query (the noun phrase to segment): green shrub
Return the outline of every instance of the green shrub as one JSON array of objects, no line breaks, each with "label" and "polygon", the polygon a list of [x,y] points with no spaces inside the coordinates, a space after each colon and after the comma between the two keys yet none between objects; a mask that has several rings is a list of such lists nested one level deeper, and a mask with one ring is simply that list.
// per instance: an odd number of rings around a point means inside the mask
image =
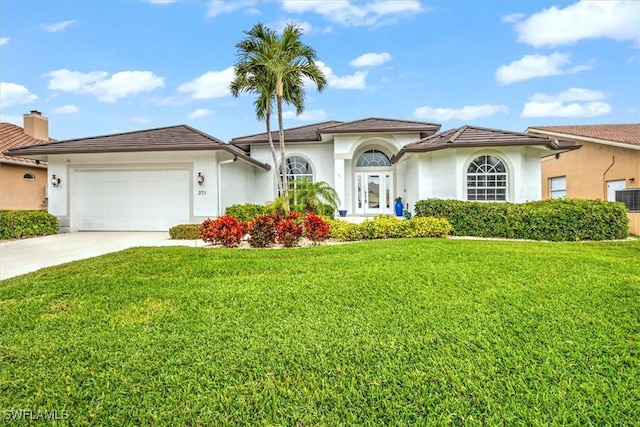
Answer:
[{"label": "green shrub", "polygon": [[327,221],[329,225],[329,237],[337,240],[346,241],[353,241],[362,240],[361,234],[359,228],[359,224],[352,223],[345,221],[331,219]]},{"label": "green shrub", "polygon": [[440,238],[448,236],[452,231],[452,227],[448,220],[444,218],[424,217],[415,217],[406,222],[408,225],[407,233],[406,237],[415,238],[431,238],[438,237]]},{"label": "green shrub", "polygon": [[256,204],[248,203],[243,204],[235,204],[226,208],[225,210],[225,214],[233,217],[239,220],[244,222],[248,222],[256,216],[268,213],[268,210],[266,206]]},{"label": "green shrub", "polygon": [[170,238],[173,240],[193,240],[202,239],[200,228],[200,224],[181,224],[173,227],[169,230]]},{"label": "green shrub", "polygon": [[408,225],[408,221],[387,215],[377,216],[372,222],[373,228],[373,238],[377,239],[398,238],[407,237]]},{"label": "green shrub", "polygon": [[15,239],[40,236],[55,234],[59,232],[59,224],[56,217],[43,210],[0,210],[0,239]]},{"label": "green shrub", "polygon": [[509,203],[497,203],[469,202],[453,200],[430,200],[418,201],[415,206],[416,217],[429,216],[448,219],[452,226],[454,235],[560,241],[599,240],[621,239],[628,237],[628,219],[624,205],[616,202],[570,199],[558,199],[517,204]]}]

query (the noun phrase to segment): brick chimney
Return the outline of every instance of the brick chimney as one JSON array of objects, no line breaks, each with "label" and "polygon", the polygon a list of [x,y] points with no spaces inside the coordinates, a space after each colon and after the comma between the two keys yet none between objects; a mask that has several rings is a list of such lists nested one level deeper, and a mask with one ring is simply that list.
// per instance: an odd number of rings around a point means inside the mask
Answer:
[{"label": "brick chimney", "polygon": [[29,114],[23,114],[24,124],[24,132],[29,135],[37,139],[45,141],[49,141],[48,126],[48,119],[45,117],[43,117],[41,112],[36,110],[32,110]]}]

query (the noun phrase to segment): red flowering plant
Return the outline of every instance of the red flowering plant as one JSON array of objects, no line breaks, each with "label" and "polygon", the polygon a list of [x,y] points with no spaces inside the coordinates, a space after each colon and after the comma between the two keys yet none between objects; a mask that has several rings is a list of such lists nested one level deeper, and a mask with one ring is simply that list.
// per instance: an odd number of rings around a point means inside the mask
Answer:
[{"label": "red flowering plant", "polygon": [[226,247],[235,247],[241,242],[245,234],[245,225],[237,219],[228,215],[224,215],[213,220],[208,219],[203,222],[200,227],[201,234],[204,241],[214,244],[221,244]]},{"label": "red flowering plant", "polygon": [[308,239],[312,241],[314,245],[321,241],[326,239],[329,234],[329,224],[319,216],[312,213],[309,213],[305,215],[303,223],[304,230],[304,234]]},{"label": "red flowering plant", "polygon": [[256,215],[248,224],[247,228],[247,232],[249,235],[249,244],[253,247],[266,247],[276,242],[277,232],[278,215],[272,214]]},{"label": "red flowering plant", "polygon": [[300,220],[297,221],[293,219],[283,219],[278,222],[277,227],[277,242],[284,245],[286,247],[292,247],[297,246],[303,234],[303,226]]}]

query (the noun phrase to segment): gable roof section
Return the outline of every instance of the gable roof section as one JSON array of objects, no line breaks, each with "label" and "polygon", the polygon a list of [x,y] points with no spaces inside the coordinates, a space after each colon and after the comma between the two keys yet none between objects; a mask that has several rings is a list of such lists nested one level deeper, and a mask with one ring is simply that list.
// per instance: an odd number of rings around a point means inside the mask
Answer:
[{"label": "gable roof section", "polygon": [[[320,141],[318,130],[323,127],[343,123],[339,121],[328,121],[319,123],[284,129],[285,142],[305,142]],[[268,133],[262,133],[234,138],[231,141],[232,144],[243,145],[268,143]],[[279,140],[279,132],[277,130],[271,132],[272,138],[274,142]]]},{"label": "gable roof section", "polygon": [[[308,125],[286,129],[284,131],[285,141],[291,143],[317,142],[322,140],[321,135],[326,134],[355,133],[388,132],[413,132],[420,133],[421,137],[425,137],[433,134],[440,129],[440,125],[436,124],[423,122],[402,120],[379,118],[367,118],[354,121],[345,122],[337,121],[329,121]],[[268,143],[267,132],[241,137],[234,138],[230,141],[233,144],[244,146],[255,144]],[[271,131],[273,141],[279,141],[278,131]]]},{"label": "gable roof section", "polygon": [[424,138],[418,141],[404,146],[392,159],[392,163],[396,163],[405,153],[434,151],[447,148],[478,147],[521,146],[528,146],[532,145],[545,146],[552,150],[570,150],[579,148],[580,146],[571,141],[559,141],[554,139],[515,132],[464,125],[464,126],[439,133],[435,135]]},{"label": "gable roof section", "polygon": [[393,119],[379,118],[372,117],[323,127],[319,129],[319,133],[324,134],[347,133],[389,132],[420,132],[422,138],[431,135],[440,129],[441,125],[437,124],[424,122]]},{"label": "gable roof section", "polygon": [[186,125],[174,126],[99,136],[67,140],[11,150],[9,154],[18,155],[42,156],[60,154],[101,153],[134,152],[175,151],[218,150],[226,151],[256,166],[269,170],[270,165],[257,161],[248,156],[242,149],[226,143],[212,136]]},{"label": "gable roof section", "polygon": [[24,132],[23,128],[17,125],[9,123],[0,123],[0,162],[4,162],[22,164],[32,166],[46,167],[46,162],[42,162],[9,154],[5,152],[12,149],[34,146],[35,145],[41,144],[45,141],[33,137]]},{"label": "gable roof section", "polygon": [[525,132],[529,134],[533,133],[555,137],[581,139],[587,141],[604,144],[620,146],[635,149],[640,149],[640,122],[633,124],[611,124],[589,125],[548,126],[541,126],[529,127]]}]

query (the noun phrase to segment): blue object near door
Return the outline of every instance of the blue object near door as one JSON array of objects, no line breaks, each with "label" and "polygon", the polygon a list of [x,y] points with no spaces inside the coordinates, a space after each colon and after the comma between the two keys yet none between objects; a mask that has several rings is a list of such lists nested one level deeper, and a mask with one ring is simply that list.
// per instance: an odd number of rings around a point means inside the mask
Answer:
[{"label": "blue object near door", "polygon": [[400,217],[403,216],[403,205],[402,200],[401,198],[397,198],[395,202],[395,212],[396,216]]},{"label": "blue object near door", "polygon": [[346,217],[347,213],[347,210],[339,210],[338,213],[339,211],[339,216],[342,217]]}]

